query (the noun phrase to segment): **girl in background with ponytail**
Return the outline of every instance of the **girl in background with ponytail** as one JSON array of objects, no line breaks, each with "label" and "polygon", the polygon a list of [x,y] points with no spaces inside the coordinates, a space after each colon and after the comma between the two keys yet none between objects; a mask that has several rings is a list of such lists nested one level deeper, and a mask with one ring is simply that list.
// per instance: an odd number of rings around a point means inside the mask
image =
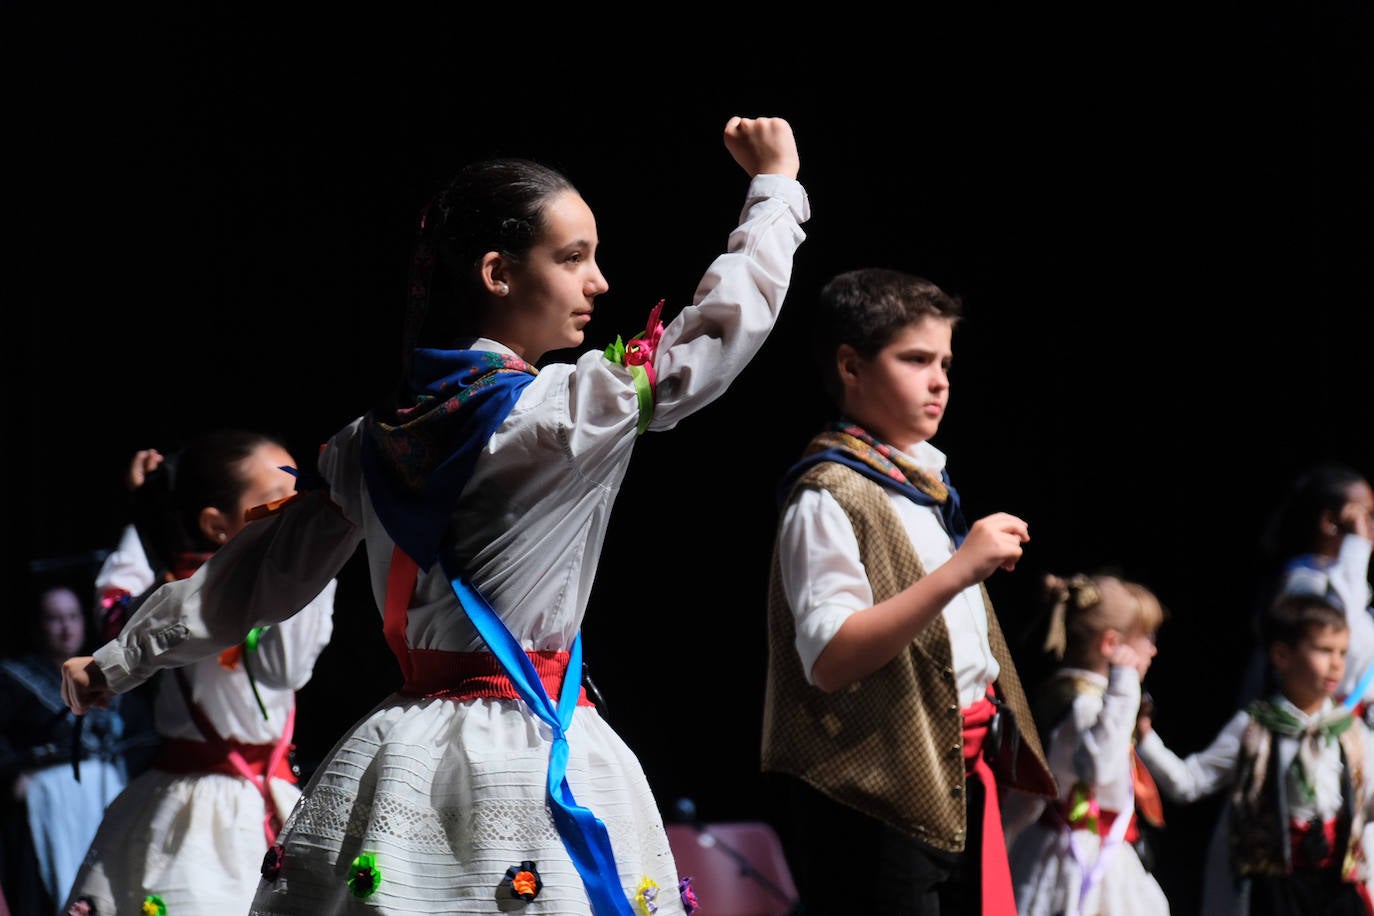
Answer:
[{"label": "girl in background with ponytail", "polygon": [[1052,608],[1045,647],[1059,662],[1038,693],[1034,715],[1061,795],[1057,800],[1043,803],[1011,841],[1010,861],[1018,911],[1023,916],[1102,914],[1109,916],[1158,916],[1170,913],[1167,897],[1144,863],[1150,858],[1142,843],[1141,819],[1162,827],[1159,796],[1134,750],[1138,718],[1142,713],[1142,680],[1156,653],[1155,636],[1166,612],[1152,591],[1116,576],[1076,574],[1068,578],[1046,575],[1043,591]]}]

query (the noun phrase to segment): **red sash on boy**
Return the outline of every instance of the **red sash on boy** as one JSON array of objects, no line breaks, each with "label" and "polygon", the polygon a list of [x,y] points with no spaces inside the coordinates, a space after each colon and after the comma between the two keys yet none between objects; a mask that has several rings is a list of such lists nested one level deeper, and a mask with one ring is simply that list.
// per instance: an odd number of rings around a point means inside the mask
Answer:
[{"label": "red sash on boy", "polygon": [[970,778],[977,777],[983,785],[985,798],[983,814],[980,860],[982,911],[987,916],[999,916],[1016,913],[1016,908],[1002,824],[998,791],[995,775],[983,755],[983,742],[997,708],[989,695],[963,710],[963,752],[966,774]]}]

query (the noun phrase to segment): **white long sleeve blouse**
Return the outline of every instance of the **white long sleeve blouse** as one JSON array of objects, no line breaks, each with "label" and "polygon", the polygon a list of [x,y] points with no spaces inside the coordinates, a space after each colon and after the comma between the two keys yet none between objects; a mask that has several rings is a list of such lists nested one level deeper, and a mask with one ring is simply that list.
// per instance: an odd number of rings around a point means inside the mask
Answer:
[{"label": "white long sleeve blouse", "polygon": [[[543,366],[483,450],[455,511],[468,573],[524,648],[539,650],[566,650],[581,626],[611,511],[637,438],[638,400],[631,374],[595,348],[573,362]],[[291,507],[248,526],[190,578],[163,586],[144,603],[117,639],[97,650],[95,660],[116,692],[128,691],[160,668],[203,658],[238,642],[254,626],[280,621],[305,605],[366,541],[372,588],[379,609],[383,608],[393,545],[371,505],[359,463],[363,417],[333,435],[321,453],[318,466],[330,488],[303,493]],[[658,381],[650,431],[666,430],[719,397],[765,342],[782,307],[810,206],[803,187],[792,178],[763,174],[751,179],[740,222],[699,282],[693,301],[666,325],[654,362]],[[471,652],[482,647],[481,639],[461,609],[438,565],[420,574],[408,613],[408,644],[413,648]],[[662,507],[652,506],[636,524],[657,525]],[[508,352],[498,342],[479,339],[473,347]]]}]

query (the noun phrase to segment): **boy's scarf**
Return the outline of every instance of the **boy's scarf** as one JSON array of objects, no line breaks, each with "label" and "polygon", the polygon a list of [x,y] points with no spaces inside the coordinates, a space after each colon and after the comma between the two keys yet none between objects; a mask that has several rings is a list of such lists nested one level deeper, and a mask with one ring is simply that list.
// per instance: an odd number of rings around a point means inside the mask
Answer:
[{"label": "boy's scarf", "polygon": [[947,531],[958,546],[967,534],[968,527],[961,510],[959,496],[943,470],[939,477],[923,469],[901,452],[877,440],[857,424],[842,419],[814,437],[805,448],[802,458],[791,466],[785,474],[778,490],[779,503],[786,499],[791,487],[806,469],[825,460],[841,463],[900,493],[919,505],[937,508]]},{"label": "boy's scarf", "polygon": [[1317,757],[1323,744],[1329,745],[1353,724],[1352,712],[1343,706],[1335,706],[1305,724],[1275,700],[1260,700],[1251,704],[1247,711],[1249,715],[1274,734],[1298,740],[1298,750],[1290,769],[1294,773],[1302,800],[1310,804],[1315,800],[1315,779]]},{"label": "boy's scarf", "polygon": [[523,388],[533,380],[538,371],[517,356],[478,350],[443,350],[420,348],[414,351],[407,395],[413,401],[370,413],[365,420],[361,453],[362,467],[369,494],[389,537],[424,570],[435,562],[459,497],[470,478],[479,454],[513,407]]}]

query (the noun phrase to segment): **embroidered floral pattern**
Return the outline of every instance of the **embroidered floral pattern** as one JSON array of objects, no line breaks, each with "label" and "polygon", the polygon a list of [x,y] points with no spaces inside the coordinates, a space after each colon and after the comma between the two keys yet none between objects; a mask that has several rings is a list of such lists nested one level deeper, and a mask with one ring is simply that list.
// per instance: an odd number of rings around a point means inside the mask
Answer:
[{"label": "embroidered floral pattern", "polygon": [[536,868],[535,862],[526,859],[518,865],[509,867],[506,872],[506,878],[510,883],[512,896],[527,902],[533,901],[542,889],[542,881]]},{"label": "embroidered floral pattern", "polygon": [[381,868],[377,865],[375,853],[363,853],[356,857],[351,864],[347,883],[350,891],[357,899],[364,899],[373,894],[381,883],[382,877]]},{"label": "embroidered floral pattern", "polygon": [[159,896],[155,894],[150,894],[145,897],[141,905],[140,912],[141,916],[166,916],[167,912],[167,908],[164,900]]}]

